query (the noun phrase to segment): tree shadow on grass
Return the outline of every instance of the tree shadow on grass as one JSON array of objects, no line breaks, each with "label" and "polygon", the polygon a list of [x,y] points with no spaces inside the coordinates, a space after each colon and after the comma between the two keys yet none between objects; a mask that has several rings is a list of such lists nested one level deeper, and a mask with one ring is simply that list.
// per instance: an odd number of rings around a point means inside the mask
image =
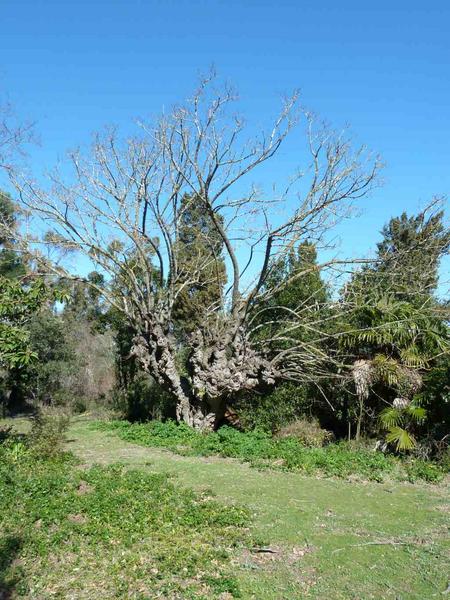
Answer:
[{"label": "tree shadow on grass", "polygon": [[22,541],[20,537],[14,536],[6,536],[0,540],[0,600],[8,600],[13,597],[14,590],[19,581],[18,570],[14,569],[14,563],[22,546]]}]

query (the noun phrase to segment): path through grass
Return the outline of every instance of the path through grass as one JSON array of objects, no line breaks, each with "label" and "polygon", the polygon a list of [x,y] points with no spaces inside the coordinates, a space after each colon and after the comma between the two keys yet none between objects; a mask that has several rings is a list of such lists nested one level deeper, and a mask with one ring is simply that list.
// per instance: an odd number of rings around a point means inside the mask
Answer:
[{"label": "path through grass", "polygon": [[448,521],[449,509],[448,490],[445,486],[351,482],[302,476],[298,474],[255,469],[231,459],[187,457],[175,455],[167,451],[133,445],[110,434],[93,430],[89,422],[79,419],[70,429],[68,446],[81,460],[86,468],[95,463],[107,465],[121,461],[131,468],[153,474],[168,473],[174,483],[203,492],[211,490],[219,502],[247,506],[251,516],[251,536],[266,552],[237,549],[233,557],[233,572],[238,581],[243,599],[268,600],[294,600],[304,598],[335,600],[386,598],[395,600],[443,598],[448,585]]},{"label": "path through grass", "polygon": [[80,422],[73,427],[71,447],[86,463],[123,461],[138,468],[168,473],[184,485],[201,490],[210,489],[222,500],[247,505],[253,514],[254,533],[273,553],[251,554],[241,557],[237,570],[245,598],[286,600],[301,598],[354,599],[384,598],[419,599],[440,598],[448,583],[448,512],[449,508],[448,491],[444,486],[362,483],[304,477],[297,474],[271,471],[258,471],[234,460],[214,458],[181,457],[166,451],[132,445],[115,436],[92,430],[86,423]]}]

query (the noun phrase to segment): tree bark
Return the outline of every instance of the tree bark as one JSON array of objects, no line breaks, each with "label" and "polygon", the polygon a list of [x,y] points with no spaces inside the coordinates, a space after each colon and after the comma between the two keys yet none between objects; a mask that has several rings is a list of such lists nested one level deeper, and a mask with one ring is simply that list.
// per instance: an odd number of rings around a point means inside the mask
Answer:
[{"label": "tree bark", "polygon": [[197,430],[215,430],[224,416],[226,404],[235,393],[242,390],[251,390],[261,385],[270,385],[275,383],[276,373],[268,361],[252,348],[245,336],[243,330],[231,319],[222,329],[206,334],[198,332],[189,340],[191,351],[187,361],[188,376],[183,376],[176,360],[176,346],[161,326],[153,322],[148,327],[149,334],[135,336],[131,353],[138,359],[142,368],[175,397],[176,403],[176,417],[179,422],[183,421]]},{"label": "tree bark", "polygon": [[178,402],[176,412],[178,422],[184,422],[195,429],[202,431],[212,431],[217,428],[225,412],[225,402],[219,399],[212,404],[198,398]]}]

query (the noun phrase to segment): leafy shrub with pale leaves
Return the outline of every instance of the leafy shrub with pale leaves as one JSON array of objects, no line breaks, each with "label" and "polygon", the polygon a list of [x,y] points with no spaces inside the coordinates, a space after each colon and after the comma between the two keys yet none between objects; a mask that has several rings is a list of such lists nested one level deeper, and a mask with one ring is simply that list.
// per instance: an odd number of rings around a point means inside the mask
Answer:
[{"label": "leafy shrub with pale leaves", "polygon": [[43,458],[55,456],[63,452],[63,446],[65,442],[65,434],[70,424],[70,416],[68,412],[59,408],[43,408],[39,408],[33,419],[31,430],[28,437],[31,449],[38,455]]},{"label": "leafy shrub with pale leaves", "polygon": [[304,419],[298,419],[292,423],[280,429],[277,433],[276,438],[282,438],[289,437],[297,440],[304,446],[311,448],[317,447],[322,447],[331,442],[334,436],[331,432],[321,427],[317,419]]}]

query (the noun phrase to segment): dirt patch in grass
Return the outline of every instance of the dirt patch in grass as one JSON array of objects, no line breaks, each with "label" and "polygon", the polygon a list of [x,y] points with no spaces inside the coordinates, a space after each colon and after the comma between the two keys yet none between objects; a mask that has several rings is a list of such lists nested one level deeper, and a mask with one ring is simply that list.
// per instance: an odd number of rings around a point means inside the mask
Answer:
[{"label": "dirt patch in grass", "polygon": [[94,488],[85,481],[83,479],[79,484],[77,488],[77,493],[78,495],[82,495],[87,494],[92,492]]}]

